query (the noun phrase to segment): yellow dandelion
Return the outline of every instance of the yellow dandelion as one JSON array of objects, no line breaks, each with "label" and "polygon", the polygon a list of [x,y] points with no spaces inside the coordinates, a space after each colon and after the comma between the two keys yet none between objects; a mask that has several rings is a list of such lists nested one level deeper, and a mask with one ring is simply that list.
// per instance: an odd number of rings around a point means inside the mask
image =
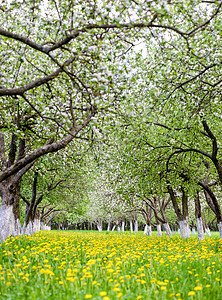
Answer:
[{"label": "yellow dandelion", "polygon": [[202,290],[202,286],[197,286],[193,289],[196,291]]},{"label": "yellow dandelion", "polygon": [[123,293],[118,293],[117,298],[119,298],[123,296]]},{"label": "yellow dandelion", "polygon": [[188,294],[188,296],[192,296],[196,294],[195,293],[194,291],[190,291]]}]

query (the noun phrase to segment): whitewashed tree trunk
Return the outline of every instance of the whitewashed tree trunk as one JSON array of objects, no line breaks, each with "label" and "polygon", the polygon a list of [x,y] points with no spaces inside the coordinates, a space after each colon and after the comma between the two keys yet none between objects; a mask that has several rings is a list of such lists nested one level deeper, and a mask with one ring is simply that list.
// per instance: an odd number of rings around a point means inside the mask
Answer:
[{"label": "whitewashed tree trunk", "polygon": [[[40,223],[40,219],[38,218],[34,218],[34,220],[29,220],[28,224],[25,223],[27,222],[24,222],[22,230],[22,234],[25,235],[25,234],[29,235],[33,234],[38,231],[40,231],[41,226]],[[41,229],[43,230],[47,230],[46,227],[47,229],[46,225],[43,225],[45,229]]]},{"label": "whitewashed tree trunk", "polygon": [[21,179],[20,179],[15,183],[13,184],[11,180],[12,180],[13,176],[7,180],[4,181],[4,183],[0,183],[0,194],[1,198],[0,217],[0,241],[2,240],[6,240],[9,235],[15,236],[21,234],[21,227],[19,209],[19,201],[20,195]]},{"label": "whitewashed tree trunk", "polygon": [[189,237],[191,234],[191,229],[188,221],[188,217],[187,216],[188,227],[189,233]]},{"label": "whitewashed tree trunk", "polygon": [[144,228],[144,234],[143,232],[144,235],[147,234],[147,225],[148,227],[147,223]]},{"label": "whitewashed tree trunk", "polygon": [[211,236],[211,233],[209,228],[207,227],[205,227],[205,231],[207,235]]},{"label": "whitewashed tree trunk", "polygon": [[123,233],[125,230],[125,221],[123,219],[122,224],[122,229],[121,229]]},{"label": "whitewashed tree trunk", "polygon": [[102,232],[102,224],[103,224],[102,220],[98,220],[96,223],[97,228],[99,232]]},{"label": "whitewashed tree trunk", "polygon": [[162,235],[161,225],[159,223],[157,226],[157,236],[161,237]]},{"label": "whitewashed tree trunk", "polygon": [[184,219],[186,220],[179,221],[179,223],[181,235],[182,238],[189,238],[190,236],[190,229],[188,221],[188,218]]},{"label": "whitewashed tree trunk", "polygon": [[110,222],[108,222],[107,231],[110,231]]},{"label": "whitewashed tree trunk", "polygon": [[197,231],[198,235],[198,240],[203,240],[204,238],[204,231],[202,218],[196,218]]},{"label": "whitewashed tree trunk", "polygon": [[[44,222],[41,222],[40,225],[41,230],[48,230],[47,227],[46,223],[45,225]],[[62,230],[64,230],[63,227],[62,225]]]},{"label": "whitewashed tree trunk", "polygon": [[217,224],[218,226],[219,231],[220,235],[221,240],[222,238],[222,222],[220,222]]},{"label": "whitewashed tree trunk", "polygon": [[196,232],[195,227],[192,227],[192,234],[196,235]]},{"label": "whitewashed tree trunk", "polygon": [[152,229],[151,225],[147,225],[147,234],[148,236],[152,236]]},{"label": "whitewashed tree trunk", "polygon": [[34,233],[40,231],[40,218],[35,218],[34,220],[33,227],[33,231]]},{"label": "whitewashed tree trunk", "polygon": [[97,224],[98,231],[101,232],[102,232],[102,228],[101,224]]},{"label": "whitewashed tree trunk", "polygon": [[29,235],[33,234],[33,224],[31,220],[27,223],[29,224],[26,224],[26,222],[24,222],[22,230],[22,234],[25,235]]},{"label": "whitewashed tree trunk", "polygon": [[112,229],[112,233],[115,229],[116,225],[114,225]]},{"label": "whitewashed tree trunk", "polygon": [[167,236],[171,237],[172,235],[172,233],[170,228],[169,223],[163,223],[163,227],[165,231]]},{"label": "whitewashed tree trunk", "polygon": [[132,234],[133,232],[133,223],[131,219],[130,220],[130,230]]},{"label": "whitewashed tree trunk", "polygon": [[51,229],[51,225],[45,224],[45,227],[44,227],[46,231],[52,230]]},{"label": "whitewashed tree trunk", "polygon": [[137,233],[138,233],[138,220],[135,220],[134,227],[134,232]]},{"label": "whitewashed tree trunk", "polygon": [[117,225],[117,231],[120,232],[121,232],[121,229],[119,225]]},{"label": "whitewashed tree trunk", "polygon": [[6,240],[9,235],[11,235],[13,236],[21,234],[21,227],[20,220],[16,218],[13,212],[13,206],[11,205],[2,205],[0,208],[0,241],[2,240]]},{"label": "whitewashed tree trunk", "polygon": [[181,230],[180,232],[180,228],[178,228],[177,233],[180,234]]},{"label": "whitewashed tree trunk", "polygon": [[[40,226],[41,230],[45,230],[45,224],[42,222],[40,222]],[[62,226],[61,224],[61,228],[62,230]]]}]

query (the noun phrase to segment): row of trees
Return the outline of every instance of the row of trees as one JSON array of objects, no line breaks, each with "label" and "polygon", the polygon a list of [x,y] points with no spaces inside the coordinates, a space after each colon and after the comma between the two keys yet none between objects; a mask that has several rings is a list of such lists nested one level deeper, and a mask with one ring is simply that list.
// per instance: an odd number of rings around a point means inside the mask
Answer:
[{"label": "row of trees", "polygon": [[[212,223],[216,221],[215,215],[211,208],[206,203],[204,192],[200,192],[195,199],[190,191],[189,198],[182,184],[175,192],[176,198],[176,205],[184,218],[181,222],[175,209],[175,202],[174,204],[166,188],[166,192],[162,193],[163,186],[159,185],[158,195],[145,190],[144,186],[140,187],[138,181],[138,176],[133,182],[129,176],[129,169],[127,170],[128,175],[124,172],[124,180],[120,180],[120,171],[117,172],[115,167],[109,179],[110,172],[104,175],[104,164],[102,168],[97,166],[93,168],[94,172],[94,179],[89,190],[91,190],[88,195],[88,204],[85,211],[80,217],[78,213],[74,213],[66,225],[65,229],[72,228],[72,223],[76,229],[92,228],[92,223],[100,231],[105,228],[109,231],[113,230],[124,231],[125,226],[129,227],[132,232],[138,232],[138,223],[143,226],[144,234],[152,236],[152,229],[156,228],[158,236],[162,236],[161,228],[166,231],[167,236],[171,236],[171,230],[175,231],[179,228],[182,237],[186,238],[190,236],[191,232],[196,233],[194,228],[197,228],[199,240],[204,239],[204,232],[210,235],[209,227],[213,225]],[[147,184],[144,181],[148,175],[143,177],[143,184]],[[95,170],[97,170],[97,174],[95,176]],[[119,178],[116,180],[115,175]],[[67,227],[69,223],[71,227]]]},{"label": "row of trees", "polygon": [[[27,206],[22,233],[33,231],[33,221],[39,213],[38,206],[45,207],[46,203],[41,202],[48,192],[66,190],[63,194],[64,203],[60,202],[61,210],[73,203],[67,194],[67,190],[82,190],[77,168],[70,167],[67,157],[75,164],[76,160],[86,169],[90,162],[86,152],[93,147],[95,161],[103,168],[114,190],[118,210],[121,205],[130,208],[141,198],[145,206],[147,227],[150,231],[149,210],[152,209],[157,221],[167,224],[163,208],[168,201],[165,194],[169,195],[178,219],[183,237],[188,237],[188,198],[195,199],[198,225],[201,221],[199,194],[204,190],[207,202],[217,218],[218,228],[222,232],[222,219],[220,205],[220,188],[222,181],[222,173],[220,139],[221,105],[221,59],[220,55],[221,1],[183,1],[179,4],[173,1],[134,1],[124,0],[98,3],[94,0],[82,1],[38,1],[25,3],[14,0],[9,3],[3,1],[0,7],[1,84],[0,89],[0,150],[1,162],[0,185],[1,204],[0,213],[0,239],[21,233],[20,214],[20,203],[22,198]],[[48,182],[49,176],[56,177],[52,171],[39,167],[46,159],[60,164],[57,181]],[[90,193],[86,192],[79,197],[81,214]],[[145,56],[132,50],[141,41],[145,50]],[[44,193],[36,191],[39,174],[42,179]],[[60,189],[63,178],[70,179],[67,185]],[[78,180],[69,173],[65,174],[64,168],[77,175]],[[27,191],[32,181],[32,197]],[[179,207],[177,197],[181,198],[183,210]],[[32,174],[32,180],[25,179],[27,174]],[[91,182],[83,176],[87,187]],[[63,155],[57,157],[55,153],[60,151]]]}]

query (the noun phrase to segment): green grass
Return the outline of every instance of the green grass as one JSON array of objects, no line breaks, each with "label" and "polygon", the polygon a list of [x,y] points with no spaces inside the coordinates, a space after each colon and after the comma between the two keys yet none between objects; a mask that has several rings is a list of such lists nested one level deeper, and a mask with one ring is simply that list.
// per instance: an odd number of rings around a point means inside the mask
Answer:
[{"label": "green grass", "polygon": [[125,299],[129,300],[144,299],[182,299],[217,300],[222,299],[221,273],[222,251],[222,242],[217,232],[210,237],[206,237],[204,241],[199,242],[196,236],[183,241],[177,233],[170,239],[165,236],[158,238],[155,233],[152,237],[144,236],[140,231],[138,234],[110,232],[111,233],[91,231],[53,231],[49,232],[40,232],[32,236],[11,237],[0,246],[0,299],[88,299],[104,300],[115,299]]}]

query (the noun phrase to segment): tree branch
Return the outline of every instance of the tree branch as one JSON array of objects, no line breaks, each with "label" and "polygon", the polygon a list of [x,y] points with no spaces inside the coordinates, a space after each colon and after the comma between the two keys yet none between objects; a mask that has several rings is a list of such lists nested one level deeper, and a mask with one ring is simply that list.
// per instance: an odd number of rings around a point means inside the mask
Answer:
[{"label": "tree branch", "polygon": [[13,164],[15,160],[17,147],[16,145],[17,139],[17,135],[14,133],[12,133],[11,141],[10,150],[8,156],[7,167],[9,167]]},{"label": "tree branch", "polygon": [[[66,147],[68,143],[70,143],[73,138],[90,122],[91,118],[95,115],[96,111],[93,109],[91,114],[90,114],[84,119],[82,124],[71,130],[70,134],[61,140],[55,143],[53,143],[49,145],[45,145],[36,150],[17,162],[12,166],[8,168],[3,172],[0,173],[0,182],[1,182],[17,172],[22,172],[23,175],[25,173],[20,169],[22,169],[29,164],[33,162],[38,158],[48,153],[57,152],[57,151]],[[18,173],[17,176],[18,178]]]},{"label": "tree branch", "polygon": [[207,120],[203,120],[202,122],[204,129],[207,133],[207,134],[212,141],[213,145],[212,153],[211,157],[212,155],[212,160],[216,160],[218,149],[217,142],[216,138],[210,129],[206,121]]},{"label": "tree branch", "polygon": [[212,161],[212,156],[205,152],[204,151],[192,148],[190,149],[181,149],[174,152],[170,155],[167,161],[166,166],[167,172],[169,172],[169,164],[172,157],[177,154],[188,152],[194,152],[199,153],[211,159]]},{"label": "tree branch", "polygon": [[64,71],[64,67],[69,65],[73,62],[75,58],[71,57],[71,58],[65,61],[64,64],[50,75],[43,77],[33,81],[26,85],[22,87],[9,89],[7,88],[0,89],[0,96],[6,96],[6,95],[10,96],[15,95],[19,95],[21,96],[26,92],[32,89],[40,86],[52,80]]},{"label": "tree branch", "polygon": [[208,185],[200,181],[197,181],[198,185],[202,187],[209,195],[214,205],[215,211],[215,212],[217,219],[218,222],[222,222],[222,216],[220,206],[217,199],[215,195]]},{"label": "tree branch", "polygon": [[30,206],[30,202],[22,195],[20,193],[20,196],[25,203],[29,206]]}]

